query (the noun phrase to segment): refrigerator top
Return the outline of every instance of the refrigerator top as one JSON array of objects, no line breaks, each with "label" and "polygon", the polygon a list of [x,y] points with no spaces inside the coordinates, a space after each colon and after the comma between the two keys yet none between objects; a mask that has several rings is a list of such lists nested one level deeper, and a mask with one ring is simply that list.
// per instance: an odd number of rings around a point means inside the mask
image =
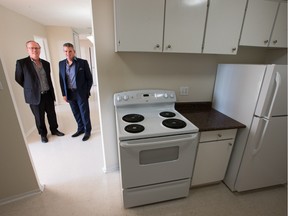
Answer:
[{"label": "refrigerator top", "polygon": [[257,65],[235,64],[219,64],[218,67],[213,97],[213,108],[236,120],[249,127],[253,118],[262,84],[266,69],[266,65]]},{"label": "refrigerator top", "polygon": [[252,119],[254,115],[268,119],[274,116],[287,116],[287,65],[259,65],[251,64],[253,65],[245,64],[219,64],[218,67],[213,97],[213,108],[244,124],[248,127],[251,123]]}]

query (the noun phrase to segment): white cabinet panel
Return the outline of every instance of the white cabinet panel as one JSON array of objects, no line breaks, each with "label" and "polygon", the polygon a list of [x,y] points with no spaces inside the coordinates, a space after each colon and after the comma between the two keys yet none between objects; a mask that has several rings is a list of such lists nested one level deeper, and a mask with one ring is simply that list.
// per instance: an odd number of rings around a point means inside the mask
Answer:
[{"label": "white cabinet panel", "polygon": [[235,138],[237,131],[236,129],[231,129],[227,130],[223,130],[209,131],[201,132],[200,138],[200,142],[214,141],[216,140],[233,139]]},{"label": "white cabinet panel", "polygon": [[238,43],[239,41],[243,19],[244,18],[245,8],[247,0],[211,0],[210,2],[207,21],[206,32],[203,53],[220,54],[237,54]]},{"label": "white cabinet panel", "polygon": [[199,185],[216,182],[223,180],[225,175],[228,163],[233,145],[233,140],[225,140],[221,141],[209,142],[199,143],[197,156],[192,181],[192,186]]},{"label": "white cabinet panel", "polygon": [[201,132],[200,136],[200,140],[198,148],[192,180],[191,186],[204,185],[206,184],[218,182],[223,180],[227,169],[230,157],[237,131],[237,129],[229,129],[227,130],[223,130],[209,131]]},{"label": "white cabinet panel", "polygon": [[269,43],[269,40],[273,26],[279,3],[275,1],[269,0],[249,0],[246,13],[242,32],[240,41],[240,45],[250,46],[267,47]]},{"label": "white cabinet panel", "polygon": [[287,46],[287,2],[281,2],[280,5],[275,22],[274,27],[270,41],[269,46],[270,47],[286,48]]},{"label": "white cabinet panel", "polygon": [[164,19],[163,20],[165,1],[163,0],[115,0],[115,11],[116,15],[115,19],[116,25],[116,51],[141,51],[158,52],[162,52],[163,29]]},{"label": "white cabinet panel", "polygon": [[165,26],[164,35],[164,41],[163,52],[169,52],[192,53],[201,53],[204,34],[204,30],[206,17],[207,5],[207,0],[198,1],[192,0],[166,0]]}]

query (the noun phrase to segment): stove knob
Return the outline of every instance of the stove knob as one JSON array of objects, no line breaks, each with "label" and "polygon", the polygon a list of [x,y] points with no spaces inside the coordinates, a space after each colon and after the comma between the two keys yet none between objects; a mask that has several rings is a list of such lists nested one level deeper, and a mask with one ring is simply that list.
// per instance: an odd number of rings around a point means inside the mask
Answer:
[{"label": "stove knob", "polygon": [[119,102],[123,99],[122,98],[121,96],[117,96],[116,100]]},{"label": "stove knob", "polygon": [[168,98],[168,94],[166,92],[164,95],[164,98]]},{"label": "stove knob", "polygon": [[170,95],[170,98],[174,98],[174,94],[172,92]]},{"label": "stove knob", "polygon": [[123,99],[126,101],[129,99],[128,95],[124,95]]}]

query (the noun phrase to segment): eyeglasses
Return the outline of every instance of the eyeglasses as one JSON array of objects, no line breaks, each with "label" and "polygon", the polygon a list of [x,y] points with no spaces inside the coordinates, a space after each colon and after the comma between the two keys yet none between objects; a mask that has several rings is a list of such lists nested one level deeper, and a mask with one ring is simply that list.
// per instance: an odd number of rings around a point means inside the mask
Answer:
[{"label": "eyeglasses", "polygon": [[28,47],[28,49],[33,50],[39,50],[41,48],[37,47]]}]

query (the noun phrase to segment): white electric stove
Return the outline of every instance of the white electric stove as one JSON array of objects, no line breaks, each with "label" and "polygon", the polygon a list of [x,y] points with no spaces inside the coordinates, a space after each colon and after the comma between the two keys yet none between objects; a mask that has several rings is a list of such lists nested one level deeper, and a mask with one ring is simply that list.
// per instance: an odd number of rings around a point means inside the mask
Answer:
[{"label": "white electric stove", "polygon": [[188,196],[194,165],[198,143],[198,128],[194,125],[178,112],[174,108],[176,100],[175,91],[165,90],[138,90],[115,93],[114,100],[119,156],[119,160],[122,189],[124,207],[127,208],[142,205],[179,198]]},{"label": "white electric stove", "polygon": [[114,103],[117,114],[117,122],[118,138],[121,140],[127,140],[143,138],[163,136],[169,136],[178,134],[193,133],[197,133],[199,129],[177,111],[175,109],[176,96],[174,91],[162,90],[138,90],[136,91],[132,91],[117,93],[114,96]]}]

